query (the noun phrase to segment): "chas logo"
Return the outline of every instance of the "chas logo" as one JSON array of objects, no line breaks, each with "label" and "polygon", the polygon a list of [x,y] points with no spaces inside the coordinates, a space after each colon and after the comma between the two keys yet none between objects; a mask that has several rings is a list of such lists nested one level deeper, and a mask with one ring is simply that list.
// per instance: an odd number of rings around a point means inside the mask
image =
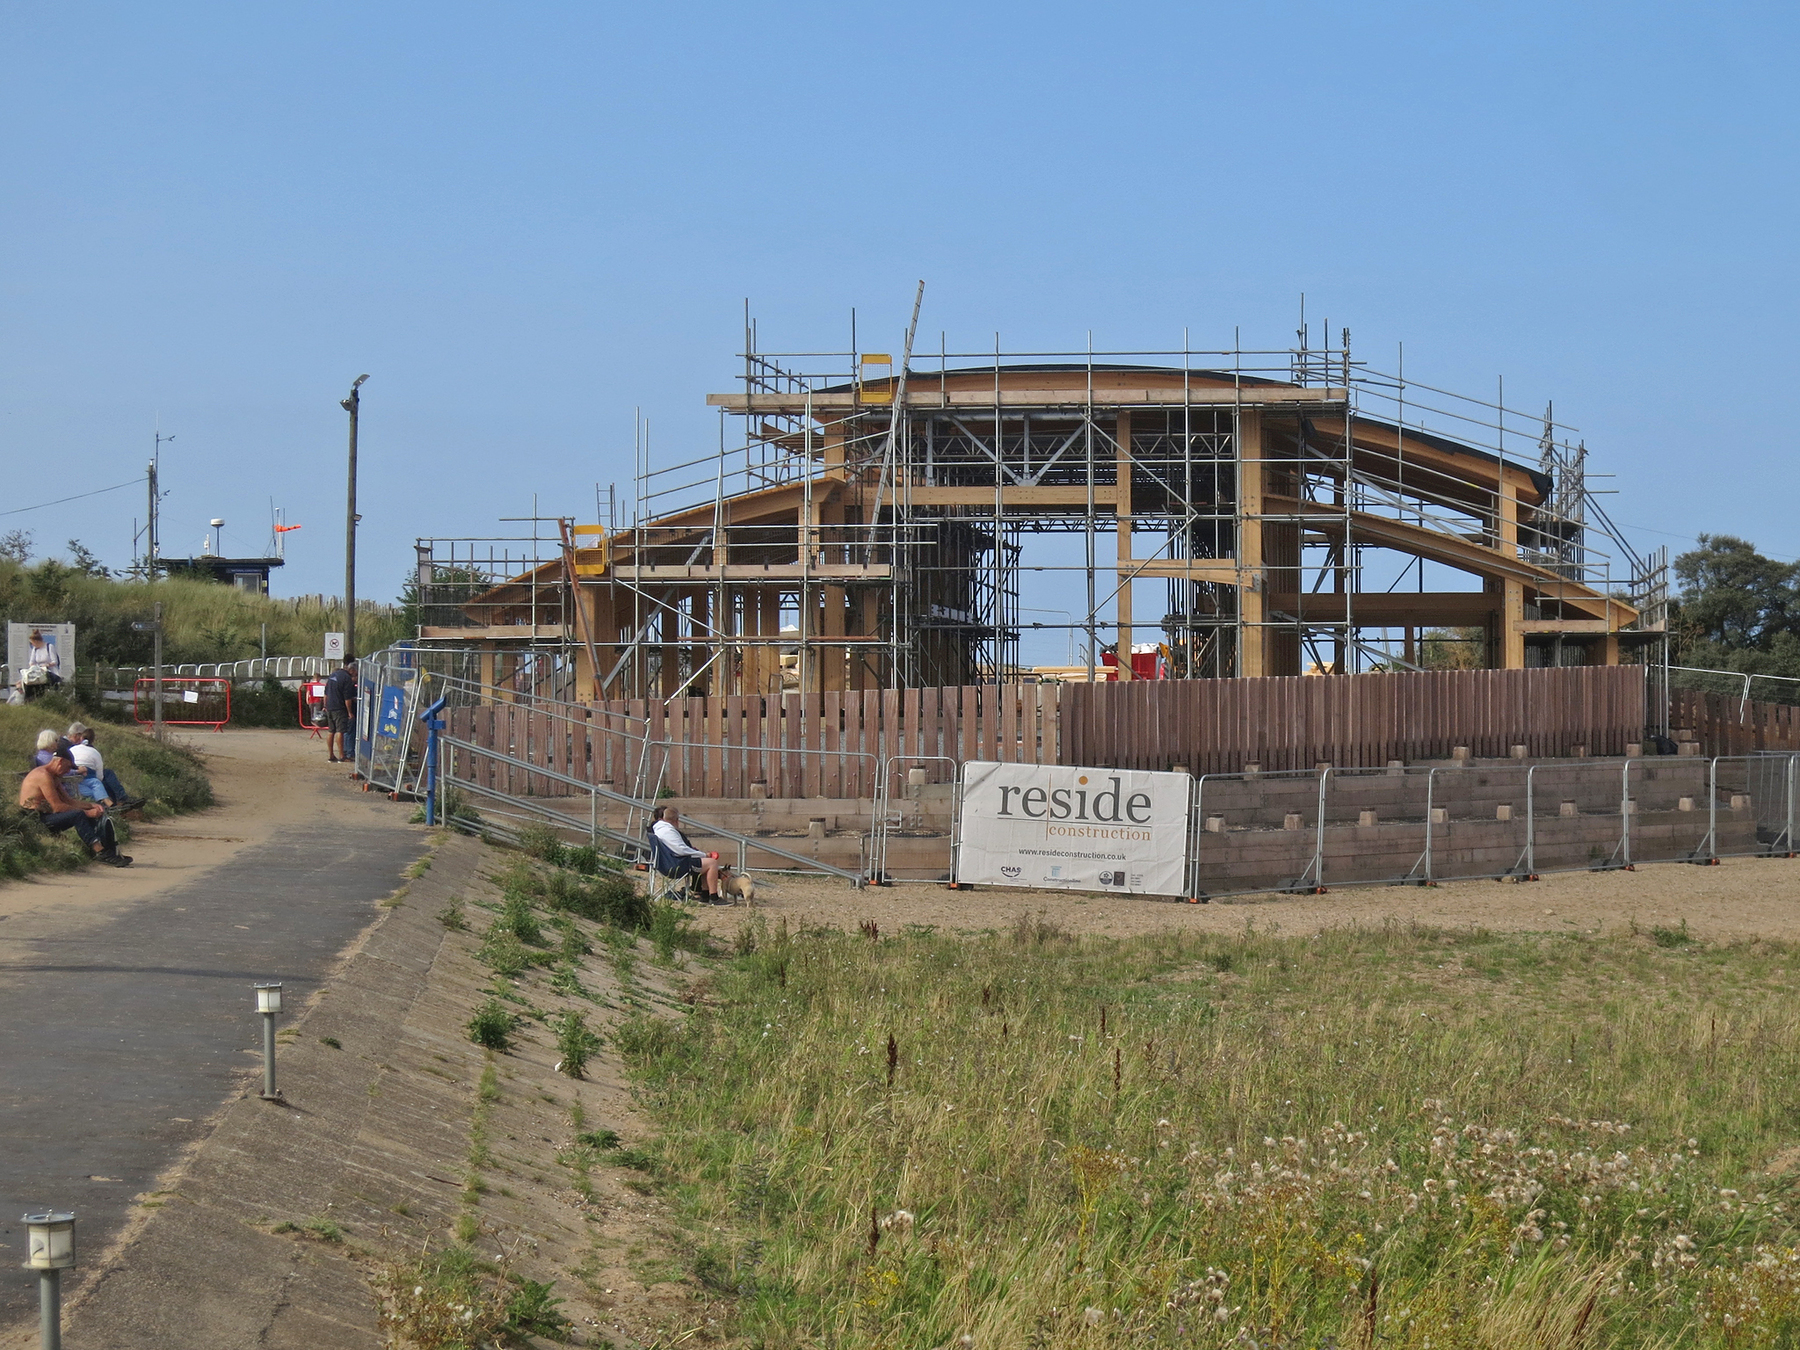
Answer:
[{"label": "chas logo", "polygon": [[1012,878],[1016,878],[1020,876],[1023,870],[1021,867],[1003,866],[1000,870],[1005,877]]}]

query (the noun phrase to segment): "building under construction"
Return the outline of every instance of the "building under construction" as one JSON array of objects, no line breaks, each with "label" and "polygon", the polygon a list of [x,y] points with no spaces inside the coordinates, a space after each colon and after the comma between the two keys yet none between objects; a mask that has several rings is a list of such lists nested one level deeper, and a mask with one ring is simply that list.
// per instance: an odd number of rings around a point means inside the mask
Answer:
[{"label": "building under construction", "polygon": [[[968,685],[1041,678],[1201,678],[1407,669],[1423,663],[1423,641],[1459,644],[1460,664],[1497,668],[1662,660],[1667,555],[1637,556],[1612,526],[1585,482],[1586,447],[1556,419],[1419,385],[1352,359],[1348,340],[1271,352],[918,353],[909,334],[898,354],[762,352],[748,323],[740,388],[708,397],[721,419],[718,446],[653,465],[641,436],[634,492],[597,524],[534,518],[529,539],[419,542],[421,638],[481,652],[483,684],[550,689],[576,701]],[[1064,629],[1074,660],[1037,674],[1020,661],[1021,634]],[[1053,595],[1055,611],[1027,603]]]}]

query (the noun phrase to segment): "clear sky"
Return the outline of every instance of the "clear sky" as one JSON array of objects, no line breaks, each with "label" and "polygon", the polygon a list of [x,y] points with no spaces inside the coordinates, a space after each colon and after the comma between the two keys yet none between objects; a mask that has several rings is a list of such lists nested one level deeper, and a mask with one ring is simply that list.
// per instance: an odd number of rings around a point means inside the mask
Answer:
[{"label": "clear sky", "polygon": [[[1287,346],[1304,291],[1309,314],[1352,329],[1357,351],[1385,364],[1404,341],[1408,375],[1485,395],[1503,373],[1510,403],[1534,409],[1552,397],[1619,491],[1612,510],[1644,546],[1733,531],[1784,557],[1800,556],[1788,411],[1800,380],[1800,315],[1795,314],[1796,17],[1777,4],[801,5],[5,3],[0,60],[0,513],[135,477],[164,430],[167,552],[197,551],[209,517],[224,516],[227,553],[261,552],[272,498],[297,524],[278,594],[341,589],[344,417],[337,402],[364,371],[361,594],[393,597],[419,534],[487,534],[508,514],[592,514],[594,483],[630,479],[634,407],[651,417],[660,452],[705,451],[718,435],[703,396],[730,387],[746,296],[767,346],[842,347],[854,305],[865,347],[898,346],[916,278],[928,281],[920,346],[1055,348],[1199,345]],[[71,536],[124,565],[142,490],[0,517],[57,553]]]}]

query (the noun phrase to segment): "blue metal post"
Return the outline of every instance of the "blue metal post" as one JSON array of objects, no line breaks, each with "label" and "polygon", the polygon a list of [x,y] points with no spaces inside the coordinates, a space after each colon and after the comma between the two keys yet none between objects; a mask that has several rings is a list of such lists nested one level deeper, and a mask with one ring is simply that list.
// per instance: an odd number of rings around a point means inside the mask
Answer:
[{"label": "blue metal post", "polygon": [[438,699],[419,715],[427,731],[425,762],[426,796],[425,803],[425,822],[429,827],[437,824],[439,734],[446,729],[446,722],[438,716],[447,701],[447,696]]}]

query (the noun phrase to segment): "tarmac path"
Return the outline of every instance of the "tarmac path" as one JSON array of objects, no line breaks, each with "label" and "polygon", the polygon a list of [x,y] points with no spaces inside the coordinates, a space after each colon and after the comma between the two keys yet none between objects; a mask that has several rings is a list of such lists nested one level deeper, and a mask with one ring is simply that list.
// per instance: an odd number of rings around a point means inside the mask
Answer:
[{"label": "tarmac path", "polygon": [[0,885],[0,1291],[0,1329],[35,1318],[36,1280],[24,1270],[23,1212],[48,1205],[77,1213],[78,1264],[94,1268],[171,1166],[260,1068],[261,1029],[250,985],[270,978],[285,982],[287,1008],[296,1011],[379,914],[378,902],[403,884],[403,871],[428,845],[424,828],[406,824],[411,810],[362,791],[299,732],[249,730],[184,738],[207,756],[218,806],[133,830],[131,869],[86,868],[65,876]]}]

